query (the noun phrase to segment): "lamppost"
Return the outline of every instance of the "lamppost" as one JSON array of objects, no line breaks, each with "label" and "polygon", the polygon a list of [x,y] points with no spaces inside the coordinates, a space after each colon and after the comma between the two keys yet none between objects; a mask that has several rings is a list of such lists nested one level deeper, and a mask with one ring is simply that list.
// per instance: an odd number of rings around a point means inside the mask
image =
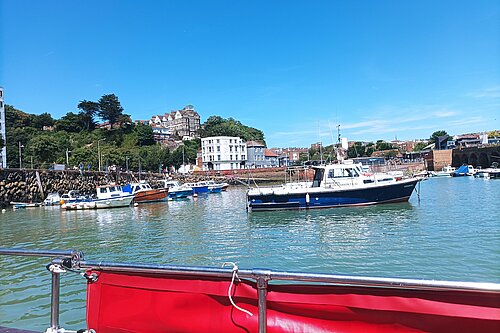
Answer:
[{"label": "lamppost", "polygon": [[126,156],[126,171],[128,175],[129,170],[128,167],[128,162],[129,158],[130,157]]},{"label": "lamppost", "polygon": [[22,154],[21,149],[24,148],[24,144],[23,146],[20,141],[18,142],[19,148],[19,168],[22,169]]},{"label": "lamppost", "polygon": [[69,153],[73,152],[68,150],[70,149],[67,148],[66,151],[66,168],[70,167],[69,166]]},{"label": "lamppost", "polygon": [[101,171],[101,162],[100,145],[100,141],[102,141],[106,140],[104,137],[103,139],[99,139],[97,143],[98,145],[98,170]]}]

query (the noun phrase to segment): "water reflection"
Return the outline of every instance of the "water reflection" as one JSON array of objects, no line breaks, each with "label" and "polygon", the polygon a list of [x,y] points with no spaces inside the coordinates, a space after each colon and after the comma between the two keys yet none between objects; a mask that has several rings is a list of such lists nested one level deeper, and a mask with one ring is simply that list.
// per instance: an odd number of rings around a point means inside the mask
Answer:
[{"label": "water reflection", "polygon": [[[409,203],[303,211],[285,211],[246,213],[245,188],[230,188],[227,192],[182,200],[146,204],[135,207],[103,210],[63,211],[56,207],[28,210],[8,211],[0,215],[0,246],[40,249],[78,249],[84,251],[86,259],[97,260],[211,266],[218,266],[227,261],[233,261],[243,268],[263,267],[278,270],[382,276],[500,282],[499,222],[500,206],[500,187],[498,182],[467,179],[448,179],[426,180],[421,186],[422,195],[420,205],[414,195]],[[46,259],[0,257],[0,325],[39,330],[44,330],[48,325],[50,276],[45,269]],[[61,292],[63,301],[61,322],[64,327],[78,329],[84,327],[85,283],[78,276],[64,275]]]}]

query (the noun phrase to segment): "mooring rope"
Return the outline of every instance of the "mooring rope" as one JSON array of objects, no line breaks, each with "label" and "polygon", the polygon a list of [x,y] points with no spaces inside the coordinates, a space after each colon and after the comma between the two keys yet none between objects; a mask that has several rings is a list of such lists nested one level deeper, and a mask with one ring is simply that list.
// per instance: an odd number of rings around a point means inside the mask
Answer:
[{"label": "mooring rope", "polygon": [[231,303],[235,308],[251,316],[253,316],[253,314],[249,311],[242,308],[236,305],[233,300],[231,295],[231,291],[234,284],[234,281],[237,276],[238,267],[235,263],[231,262],[225,262],[221,265],[223,269],[226,265],[232,265],[232,277],[230,285],[228,291],[228,296]]}]

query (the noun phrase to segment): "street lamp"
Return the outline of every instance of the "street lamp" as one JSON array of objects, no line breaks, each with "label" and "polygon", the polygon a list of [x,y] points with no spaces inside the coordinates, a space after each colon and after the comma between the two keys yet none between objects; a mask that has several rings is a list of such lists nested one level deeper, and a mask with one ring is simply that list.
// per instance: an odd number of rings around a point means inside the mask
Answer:
[{"label": "street lamp", "polygon": [[130,157],[126,156],[126,171],[128,175],[129,170],[128,167],[128,162],[129,158]]},{"label": "street lamp", "polygon": [[101,162],[100,145],[100,141],[102,141],[106,140],[104,137],[103,139],[99,139],[97,143],[98,145],[98,170],[101,171]]},{"label": "street lamp", "polygon": [[20,141],[18,142],[19,146],[19,168],[22,169],[22,156],[21,149],[24,148],[24,144],[23,146]]},{"label": "street lamp", "polygon": [[73,152],[68,150],[70,149],[67,148],[66,151],[66,168],[70,167],[69,166],[69,153]]}]

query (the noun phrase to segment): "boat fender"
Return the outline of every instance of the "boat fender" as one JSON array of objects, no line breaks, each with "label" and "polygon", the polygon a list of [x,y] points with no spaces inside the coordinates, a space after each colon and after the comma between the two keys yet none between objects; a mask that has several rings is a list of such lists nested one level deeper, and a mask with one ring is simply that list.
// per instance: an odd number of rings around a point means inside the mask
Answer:
[{"label": "boat fender", "polygon": [[310,202],[310,197],[309,193],[306,193],[305,200],[306,200],[306,204],[309,204]]}]

